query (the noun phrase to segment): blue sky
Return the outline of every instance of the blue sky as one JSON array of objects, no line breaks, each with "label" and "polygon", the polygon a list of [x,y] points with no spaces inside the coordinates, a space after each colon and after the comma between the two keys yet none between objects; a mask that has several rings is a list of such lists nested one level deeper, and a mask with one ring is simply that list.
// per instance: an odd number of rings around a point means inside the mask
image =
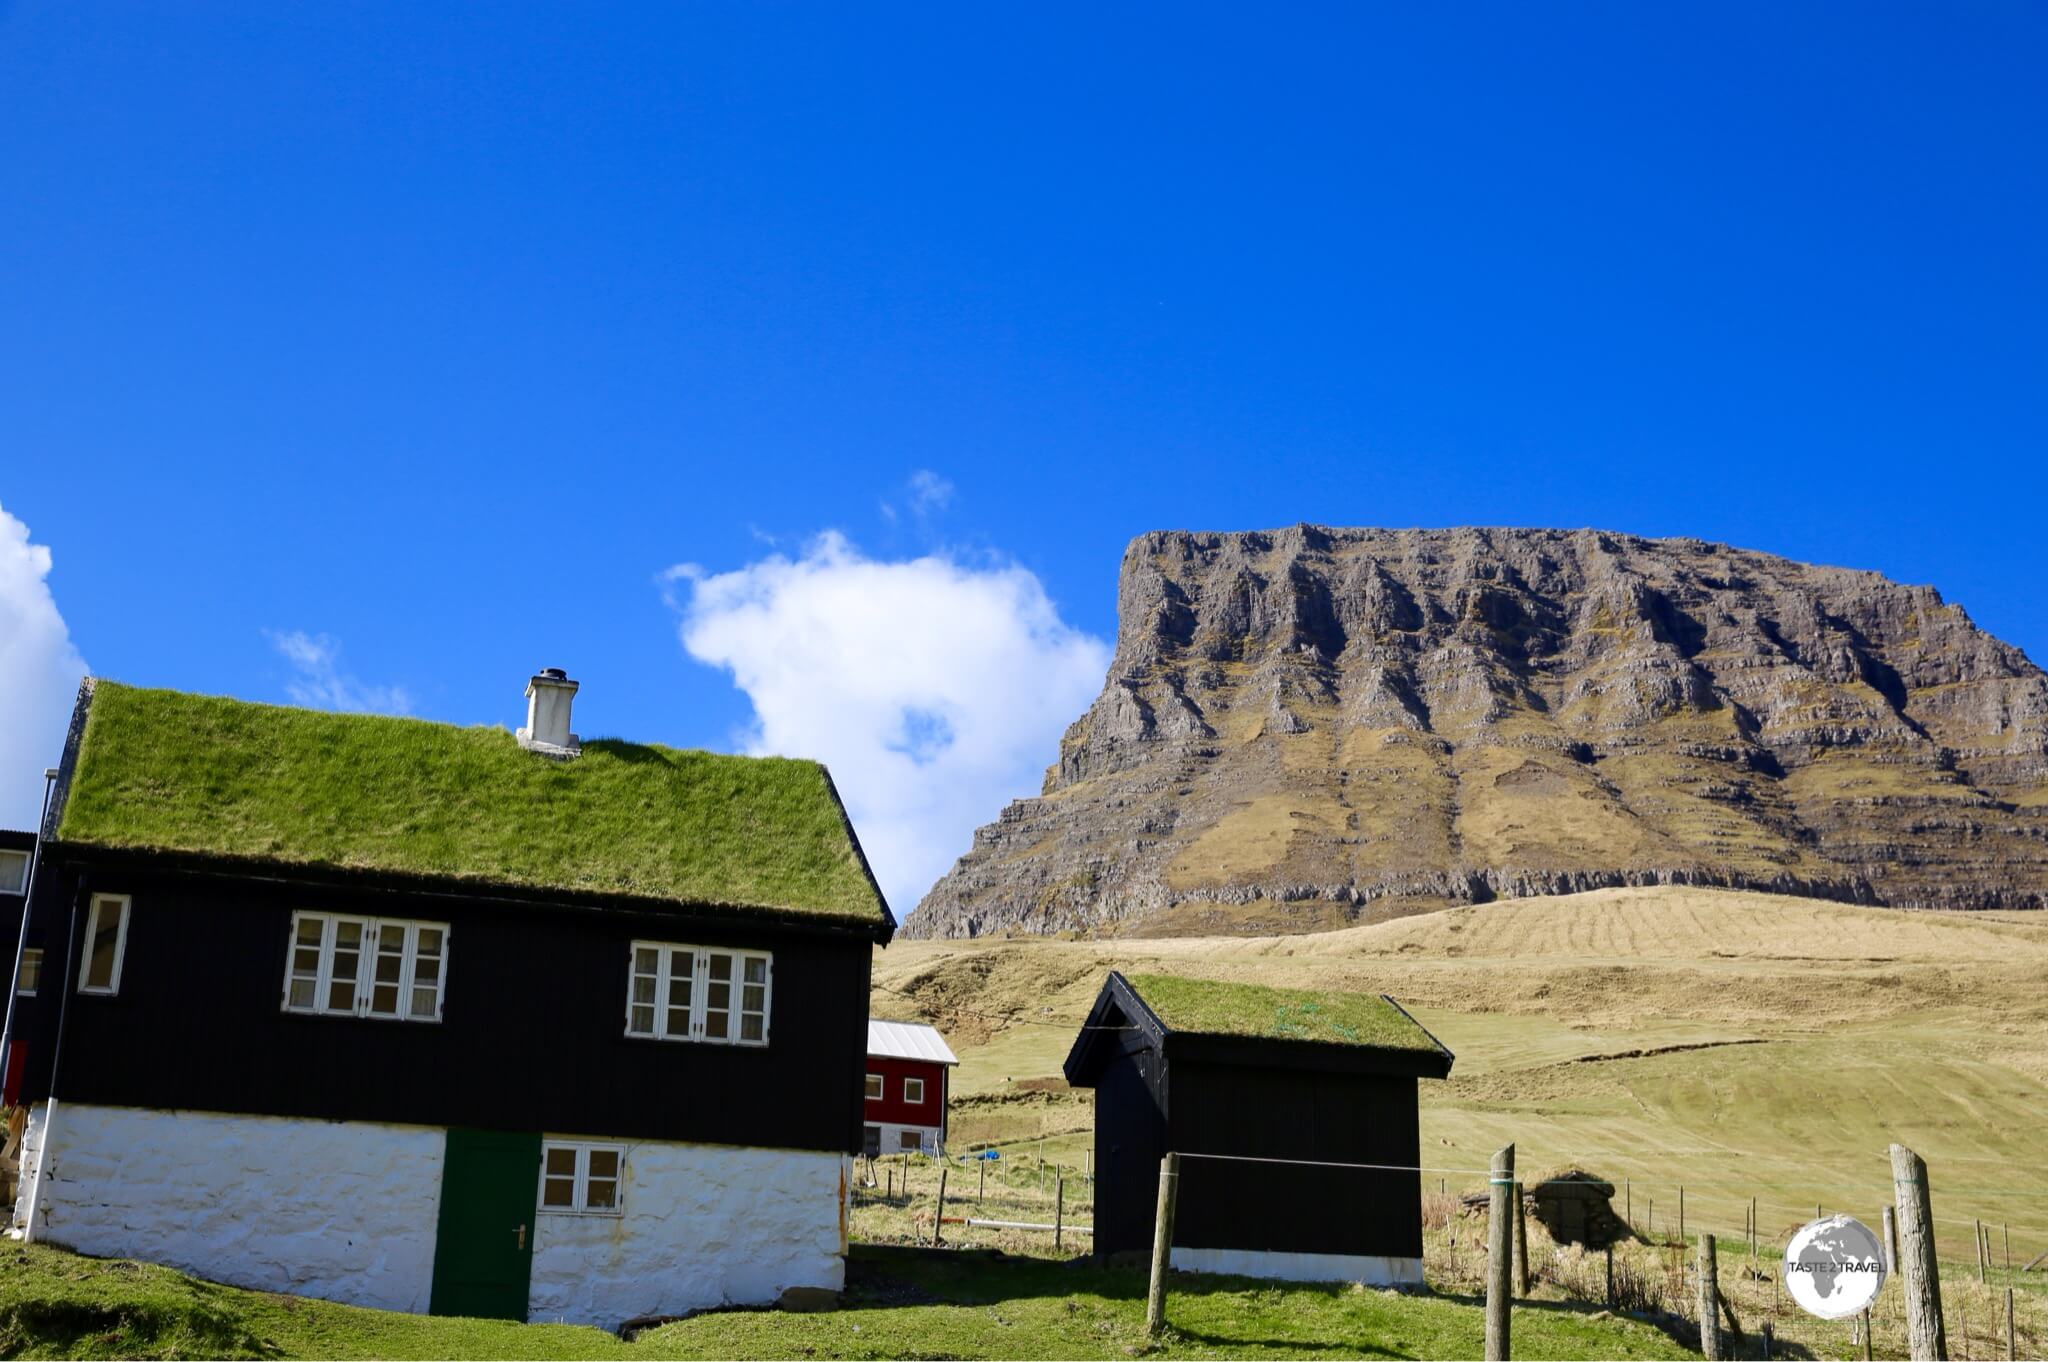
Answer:
[{"label": "blue sky", "polygon": [[[399,708],[453,722],[514,722],[532,668],[569,666],[585,732],[735,749],[809,744],[896,820],[899,907],[1007,796],[1026,792],[1099,678],[1122,544],[1150,527],[1248,528],[1302,521],[1593,526],[1696,536],[1933,582],[1996,633],[2048,656],[2039,531],[2048,447],[2048,10],[2036,5],[809,7],[13,5],[0,8],[0,504],[49,573],[15,553],[23,600],[46,588],[77,660],[99,675],[254,698]],[[839,682],[859,666],[888,666],[863,644],[978,601],[1007,619],[956,677],[936,647],[918,674]],[[12,717],[0,811],[28,803],[55,733]],[[49,623],[0,606],[0,657],[64,671]],[[695,585],[721,581],[725,608],[753,599],[762,628],[722,634]],[[866,658],[818,655],[779,674],[791,638],[836,637]],[[921,769],[952,812],[904,810]],[[991,658],[1021,689],[968,695]],[[912,761],[885,780],[860,764],[884,751]],[[840,598],[834,572],[866,573],[872,590]]]}]

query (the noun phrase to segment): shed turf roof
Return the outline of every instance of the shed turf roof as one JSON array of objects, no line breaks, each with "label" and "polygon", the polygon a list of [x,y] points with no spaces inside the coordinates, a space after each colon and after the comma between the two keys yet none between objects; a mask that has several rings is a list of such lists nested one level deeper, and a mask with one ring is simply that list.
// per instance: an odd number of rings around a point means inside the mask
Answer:
[{"label": "shed turf roof", "polygon": [[1442,1053],[1442,1047],[1416,1022],[1388,1000],[1373,994],[1291,989],[1154,974],[1132,974],[1125,980],[1169,1031],[1265,1039],[1310,1041],[1373,1048]]},{"label": "shed turf roof", "polygon": [[574,760],[558,761],[525,751],[504,728],[455,726],[413,719],[290,708],[95,681],[55,836],[64,843],[436,877],[527,889],[630,895],[682,904],[762,910],[885,928],[891,924],[824,767],[810,761],[732,756],[607,740],[586,741]]}]

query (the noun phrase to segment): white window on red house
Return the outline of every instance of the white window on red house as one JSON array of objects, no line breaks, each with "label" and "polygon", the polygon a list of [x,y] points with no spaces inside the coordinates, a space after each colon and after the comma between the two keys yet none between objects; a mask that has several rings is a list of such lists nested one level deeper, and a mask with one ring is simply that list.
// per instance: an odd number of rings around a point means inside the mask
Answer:
[{"label": "white window on red house", "polygon": [[907,1077],[903,1081],[904,1101],[908,1104],[916,1105],[925,1103],[925,1080],[921,1078]]},{"label": "white window on red house", "polygon": [[549,1141],[543,1146],[539,1210],[550,1213],[616,1215],[623,1213],[622,1194],[624,1148],[618,1145]]},{"label": "white window on red house", "polygon": [[302,911],[294,915],[283,1005],[285,1011],[321,1015],[429,1022],[441,1021],[449,932],[448,924]]},{"label": "white window on red house", "polygon": [[868,1073],[865,1077],[865,1099],[871,1101],[878,1101],[883,1099],[885,1095],[885,1077],[880,1074]]},{"label": "white window on red house", "polygon": [[126,895],[93,895],[86,925],[85,952],[81,964],[78,991],[85,994],[118,994],[124,960],[130,901]]},{"label": "white window on red house", "polygon": [[668,1040],[759,1046],[767,1045],[773,958],[767,953],[637,941],[631,947],[626,1022],[626,1035]]}]

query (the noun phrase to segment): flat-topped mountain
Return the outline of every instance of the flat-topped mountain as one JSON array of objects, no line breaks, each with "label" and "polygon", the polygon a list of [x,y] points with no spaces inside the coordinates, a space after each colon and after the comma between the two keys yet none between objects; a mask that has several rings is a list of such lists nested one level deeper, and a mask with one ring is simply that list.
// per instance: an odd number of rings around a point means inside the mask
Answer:
[{"label": "flat-topped mountain", "polygon": [[1301,929],[1491,897],[1663,882],[1744,887],[1903,907],[2036,907],[2048,902],[2048,675],[1929,588],[1692,540],[1648,540],[1601,531],[1337,529],[1301,526],[1267,533],[1146,533],[1128,546],[1119,583],[1119,645],[1101,696],[1068,730],[1039,797],[1012,803],[925,898],[905,927],[914,936],[1105,929],[1150,932]]}]

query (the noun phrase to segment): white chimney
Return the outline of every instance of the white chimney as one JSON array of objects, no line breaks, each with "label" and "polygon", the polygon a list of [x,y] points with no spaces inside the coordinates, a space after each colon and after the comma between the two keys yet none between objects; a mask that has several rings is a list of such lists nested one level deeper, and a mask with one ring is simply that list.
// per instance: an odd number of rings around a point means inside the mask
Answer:
[{"label": "white chimney", "polygon": [[570,679],[562,668],[546,668],[531,678],[525,693],[528,703],[527,725],[516,732],[520,747],[551,757],[568,758],[580,754],[580,741],[570,729],[572,702],[580,684]]}]

